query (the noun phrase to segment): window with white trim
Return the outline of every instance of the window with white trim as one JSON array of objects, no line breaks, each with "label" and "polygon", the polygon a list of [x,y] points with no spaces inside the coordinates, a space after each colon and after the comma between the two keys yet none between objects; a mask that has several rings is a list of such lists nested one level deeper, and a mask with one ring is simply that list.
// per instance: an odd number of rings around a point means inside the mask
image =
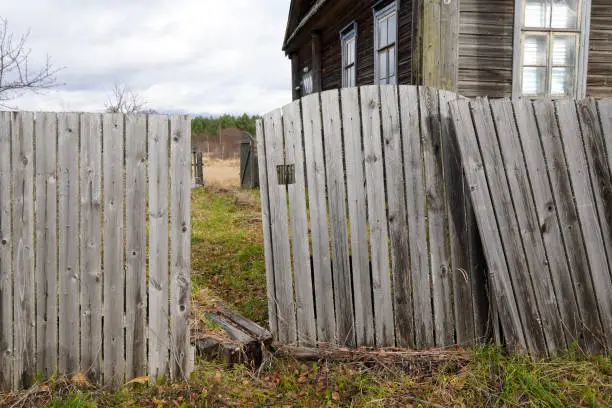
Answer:
[{"label": "window with white trim", "polygon": [[313,85],[314,87],[312,70],[308,68],[304,68],[302,75],[301,84],[302,96],[307,95],[313,93]]},{"label": "window with white trim", "polygon": [[354,23],[341,32],[342,65],[342,87],[356,87],[356,40],[357,42],[356,24]]},{"label": "window with white trim", "polygon": [[586,58],[588,39],[588,19],[590,15],[590,0],[516,0],[517,9],[515,16],[521,20],[515,22],[515,44],[519,44],[519,48],[515,49],[514,92],[526,97],[583,97],[585,92]]},{"label": "window with white trim", "polygon": [[395,1],[382,9],[375,10],[374,14],[375,54],[375,82],[379,84],[397,84],[397,78],[397,7]]}]

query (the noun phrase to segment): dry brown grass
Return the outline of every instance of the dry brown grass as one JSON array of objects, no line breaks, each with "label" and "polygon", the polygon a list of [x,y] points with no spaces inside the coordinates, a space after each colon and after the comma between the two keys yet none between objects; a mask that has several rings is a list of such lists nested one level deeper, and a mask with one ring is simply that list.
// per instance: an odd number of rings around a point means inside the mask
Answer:
[{"label": "dry brown grass", "polygon": [[211,157],[204,157],[204,183],[208,186],[215,186],[238,187],[240,186],[240,159],[221,160]]}]

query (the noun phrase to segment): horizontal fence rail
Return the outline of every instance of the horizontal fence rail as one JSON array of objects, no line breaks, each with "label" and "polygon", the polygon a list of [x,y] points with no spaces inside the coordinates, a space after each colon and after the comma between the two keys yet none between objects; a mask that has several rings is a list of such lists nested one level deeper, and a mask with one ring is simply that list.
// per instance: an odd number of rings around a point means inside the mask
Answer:
[{"label": "horizontal fence rail", "polygon": [[395,346],[425,348],[486,341],[492,333],[486,267],[447,103],[460,97],[453,93],[415,86],[367,86],[313,94],[264,116],[257,124],[257,146],[264,231],[270,326],[277,340],[289,344],[311,345],[329,343],[352,346]]},{"label": "horizontal fence rail", "polygon": [[507,343],[537,354],[553,354],[574,344],[586,352],[599,353],[612,347],[612,99],[511,101],[478,99],[474,101],[458,101],[451,103],[452,113],[491,277],[500,317]]},{"label": "horizontal fence rail", "polygon": [[154,380],[164,375],[180,380],[189,374],[190,227],[191,147],[190,119],[184,116],[54,113],[0,112],[0,390],[27,388],[37,376],[83,374],[97,383],[116,384],[147,374]]}]

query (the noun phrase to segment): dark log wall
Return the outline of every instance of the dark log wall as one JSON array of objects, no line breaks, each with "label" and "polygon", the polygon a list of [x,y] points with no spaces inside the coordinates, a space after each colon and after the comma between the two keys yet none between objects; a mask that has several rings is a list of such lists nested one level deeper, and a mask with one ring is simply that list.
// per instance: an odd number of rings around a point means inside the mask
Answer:
[{"label": "dark log wall", "polygon": [[470,97],[478,96],[501,97],[512,96],[512,70],[514,23],[514,0],[499,0],[493,5],[490,0],[462,0],[460,16],[458,92],[463,95]]},{"label": "dark log wall", "polygon": [[[340,88],[342,83],[340,31],[353,21],[357,21],[357,85],[374,84],[374,56],[373,5],[377,1],[367,0],[357,0],[344,7],[328,10],[329,6],[321,12],[326,16],[312,25],[311,30],[316,30],[320,32],[322,37],[322,90]],[[398,80],[404,84],[412,84],[412,54],[411,50],[412,32],[412,0],[398,0]],[[311,47],[311,39],[308,35],[299,45],[300,65],[300,73],[305,67],[312,68]]]},{"label": "dark log wall", "polygon": [[587,84],[587,95],[595,97],[605,97],[612,96],[612,0],[592,0],[591,21]]}]

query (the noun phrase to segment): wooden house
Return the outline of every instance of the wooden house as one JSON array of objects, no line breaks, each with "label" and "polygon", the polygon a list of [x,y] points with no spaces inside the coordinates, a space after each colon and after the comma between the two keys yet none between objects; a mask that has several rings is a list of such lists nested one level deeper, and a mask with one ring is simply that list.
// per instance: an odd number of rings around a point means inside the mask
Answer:
[{"label": "wooden house", "polygon": [[602,97],[612,95],[612,0],[292,0],[283,49],[292,62],[293,98],[298,98],[308,93],[337,88],[373,84],[419,84],[455,91],[465,96],[514,97],[580,97],[589,96]]}]

